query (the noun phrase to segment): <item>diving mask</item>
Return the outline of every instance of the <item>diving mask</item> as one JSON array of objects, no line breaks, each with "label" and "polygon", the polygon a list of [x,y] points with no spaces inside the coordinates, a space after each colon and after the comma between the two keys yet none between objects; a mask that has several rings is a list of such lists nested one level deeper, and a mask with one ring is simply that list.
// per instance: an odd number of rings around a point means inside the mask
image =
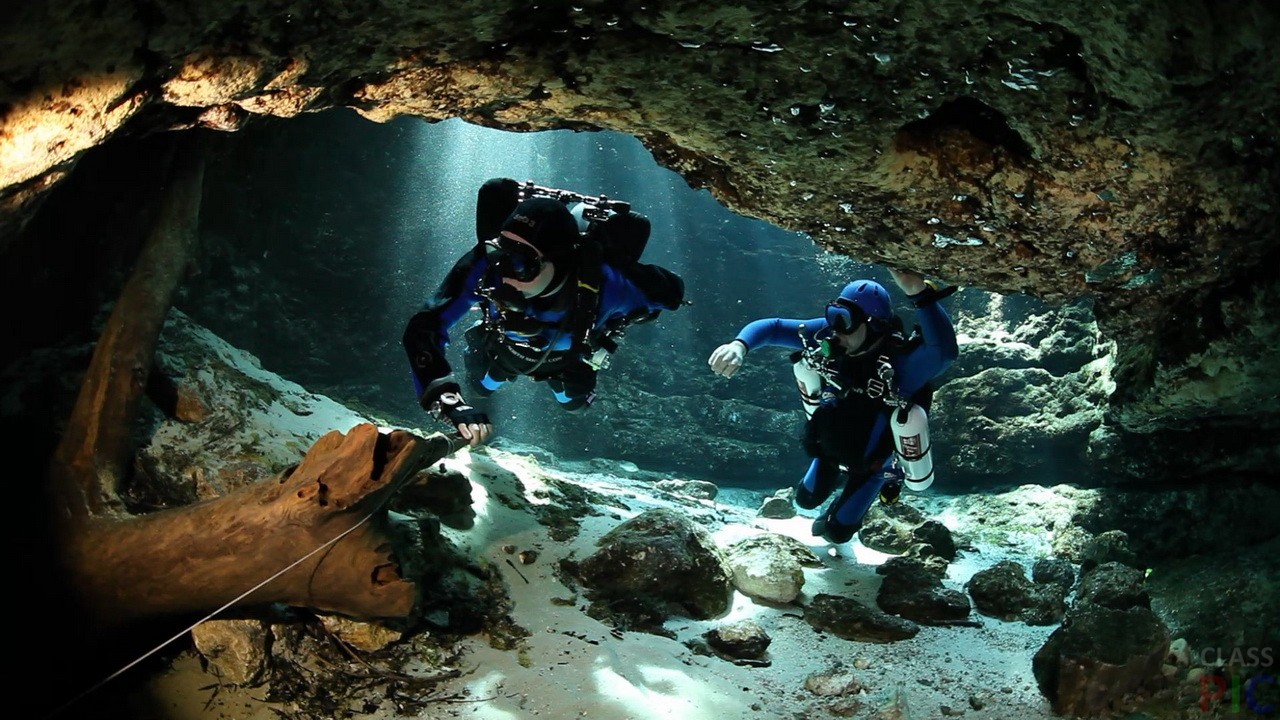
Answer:
[{"label": "diving mask", "polygon": [[491,266],[495,268],[502,277],[521,282],[532,282],[545,268],[545,260],[536,248],[503,236],[499,236],[485,242],[485,252]]}]

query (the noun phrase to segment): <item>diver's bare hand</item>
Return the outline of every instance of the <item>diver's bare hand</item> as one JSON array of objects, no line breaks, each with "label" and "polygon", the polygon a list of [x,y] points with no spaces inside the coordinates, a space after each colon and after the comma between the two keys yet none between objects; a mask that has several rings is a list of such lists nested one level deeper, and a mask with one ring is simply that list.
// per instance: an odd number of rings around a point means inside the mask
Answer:
[{"label": "diver's bare hand", "polygon": [[491,423],[466,423],[455,426],[463,439],[467,440],[470,446],[474,447],[486,443],[492,435],[493,427]]},{"label": "diver's bare hand", "polygon": [[433,412],[438,417],[454,425],[461,437],[474,447],[486,442],[492,434],[492,424],[484,412],[467,404],[456,385],[451,383],[440,393],[433,406]]},{"label": "diver's bare hand", "polygon": [[714,373],[730,379],[743,366],[747,350],[745,343],[736,339],[720,346],[711,354],[708,363]]},{"label": "diver's bare hand", "polygon": [[927,286],[922,275],[913,271],[894,268],[890,268],[890,272],[895,282],[905,295],[912,296],[924,291]]}]

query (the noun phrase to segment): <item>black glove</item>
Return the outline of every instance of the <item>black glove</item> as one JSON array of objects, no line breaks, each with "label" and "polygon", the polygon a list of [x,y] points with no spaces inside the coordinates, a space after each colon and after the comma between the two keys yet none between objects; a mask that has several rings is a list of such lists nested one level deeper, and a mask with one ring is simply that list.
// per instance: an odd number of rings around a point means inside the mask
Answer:
[{"label": "black glove", "polygon": [[960,286],[953,286],[942,288],[935,282],[931,280],[926,280],[924,290],[908,298],[915,308],[921,308],[939,301],[956,292]]},{"label": "black glove", "polygon": [[903,479],[896,473],[889,476],[881,487],[879,495],[880,499],[883,504],[894,504],[899,501],[903,486]]},{"label": "black glove", "polygon": [[467,424],[491,424],[485,413],[467,404],[461,395],[459,385],[453,382],[443,383],[424,395],[421,401],[422,405],[438,419],[452,424],[456,427]]}]

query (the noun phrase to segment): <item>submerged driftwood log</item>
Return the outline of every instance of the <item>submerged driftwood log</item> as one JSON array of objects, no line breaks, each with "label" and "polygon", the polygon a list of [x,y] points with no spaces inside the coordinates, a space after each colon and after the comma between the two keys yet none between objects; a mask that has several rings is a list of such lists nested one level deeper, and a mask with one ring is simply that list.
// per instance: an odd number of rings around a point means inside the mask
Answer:
[{"label": "submerged driftwood log", "polygon": [[[83,602],[105,626],[153,615],[210,611],[234,600],[241,606],[274,602],[367,618],[406,617],[413,611],[418,595],[415,583],[401,574],[393,524],[384,507],[389,496],[424,467],[452,452],[456,441],[439,434],[424,439],[405,431],[381,432],[367,423],[345,434],[334,431],[318,440],[300,464],[271,480],[204,503],[121,520],[94,519],[80,527],[66,553]],[[277,573],[281,574],[251,593],[243,594]]]},{"label": "submerged driftwood log", "polygon": [[413,611],[418,596],[416,584],[402,575],[393,525],[384,507],[389,495],[423,467],[454,451],[464,441],[439,435],[426,440],[405,431],[381,432],[372,425],[359,425],[346,434],[334,431],[318,440],[300,464],[269,481],[201,504],[139,516],[129,515],[119,497],[120,487],[132,464],[134,432],[160,334],[195,241],[203,173],[200,148],[181,143],[175,149],[169,179],[139,259],[100,336],[75,405],[49,467],[54,525],[63,579],[96,629],[108,628],[150,616],[211,611],[226,605],[277,602],[366,618],[405,617]]}]

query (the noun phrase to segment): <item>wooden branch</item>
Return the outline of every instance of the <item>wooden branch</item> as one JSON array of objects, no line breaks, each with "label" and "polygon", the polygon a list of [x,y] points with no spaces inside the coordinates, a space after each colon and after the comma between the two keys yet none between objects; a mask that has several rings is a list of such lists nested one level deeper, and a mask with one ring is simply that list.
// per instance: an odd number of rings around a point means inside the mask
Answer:
[{"label": "wooden branch", "polygon": [[203,179],[203,158],[197,145],[182,141],[173,160],[168,186],[152,231],[99,339],[75,405],[51,463],[50,476],[61,520],[78,520],[118,505],[116,491],[134,452],[130,439],[158,340],[195,242]]},{"label": "wooden branch", "polygon": [[397,552],[403,547],[384,507],[387,497],[422,468],[461,447],[461,438],[436,435],[427,441],[402,430],[384,434],[371,425],[360,425],[345,435],[335,431],[320,439],[297,467],[275,479],[209,502],[134,518],[123,514],[116,490],[133,457],[131,438],[159,336],[195,242],[204,164],[198,147],[184,142],[177,151],[169,183],[152,231],[100,337],[76,403],[49,469],[58,528],[59,557],[95,628],[102,629],[150,616],[213,611],[229,603],[240,605],[278,602],[366,618],[406,617],[414,610],[419,595],[414,581],[403,576]]},{"label": "wooden branch", "polygon": [[463,440],[438,434],[424,438],[399,430],[384,434],[366,423],[345,434],[333,431],[316,442],[299,465],[271,480],[211,501],[121,521],[97,519],[82,528],[70,553],[73,580],[101,628],[152,615],[212,612],[336,537],[342,538],[237,602],[237,606],[277,602],[364,618],[407,617],[415,608],[419,593],[414,581],[401,575],[396,542],[384,505],[389,496],[421,470],[463,446]]}]

